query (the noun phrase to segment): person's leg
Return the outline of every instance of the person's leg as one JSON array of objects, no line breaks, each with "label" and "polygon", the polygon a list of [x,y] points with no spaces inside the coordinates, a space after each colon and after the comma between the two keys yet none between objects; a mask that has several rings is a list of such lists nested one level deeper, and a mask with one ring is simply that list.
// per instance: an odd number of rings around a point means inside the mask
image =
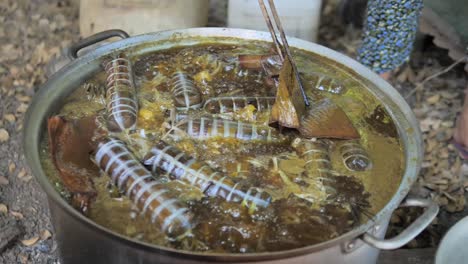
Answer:
[{"label": "person's leg", "polygon": [[367,6],[366,14],[364,24],[362,43],[358,50],[357,60],[379,74],[391,72],[408,60],[410,54],[412,49],[418,27],[418,21],[423,5],[423,0],[369,0]]}]

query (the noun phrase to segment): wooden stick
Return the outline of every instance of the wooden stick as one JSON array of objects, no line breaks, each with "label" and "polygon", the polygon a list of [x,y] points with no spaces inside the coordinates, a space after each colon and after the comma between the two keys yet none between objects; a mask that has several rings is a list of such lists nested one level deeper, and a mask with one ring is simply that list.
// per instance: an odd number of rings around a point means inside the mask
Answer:
[{"label": "wooden stick", "polygon": [[282,26],[281,21],[275,7],[274,2],[273,0],[269,0],[269,3],[271,11],[272,12],[275,23],[275,25],[278,30],[283,43],[284,51],[285,49],[286,54],[292,63],[294,64],[292,58],[289,47],[289,45],[286,38],[283,27]]},{"label": "wooden stick", "polygon": [[446,73],[452,69],[459,64],[465,61],[468,61],[468,55],[464,55],[466,56],[462,57],[444,69],[426,78],[422,81],[416,84],[416,87],[409,92],[405,97],[405,99],[407,99],[411,97],[414,93],[415,92],[422,89],[425,83],[441,75]]},{"label": "wooden stick", "polygon": [[271,21],[271,19],[269,15],[263,0],[258,0],[260,6],[265,20],[267,24],[269,30],[274,43],[275,48],[277,49],[277,53],[278,53],[281,59],[281,61],[284,61],[284,57],[282,47],[277,37]]},{"label": "wooden stick", "polygon": [[[280,19],[273,0],[268,0],[270,9],[274,19],[276,29],[278,30],[283,43],[282,42],[282,47],[286,55],[280,53],[280,55],[283,55],[283,58],[287,56],[291,64],[297,81],[303,97],[304,102],[306,106],[310,106],[310,104],[305,93],[296,65],[291,54],[284,30],[281,23]],[[271,19],[267,11],[266,6],[263,0],[258,0],[264,17],[271,34],[276,46],[277,50],[280,50],[281,45],[280,45],[275,33]]]}]

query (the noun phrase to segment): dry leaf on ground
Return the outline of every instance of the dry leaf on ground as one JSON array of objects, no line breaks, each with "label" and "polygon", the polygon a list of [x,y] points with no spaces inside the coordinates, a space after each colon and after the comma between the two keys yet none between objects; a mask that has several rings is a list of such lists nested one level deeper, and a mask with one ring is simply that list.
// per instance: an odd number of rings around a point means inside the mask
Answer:
[{"label": "dry leaf on ground", "polygon": [[0,128],[0,142],[4,142],[8,141],[9,137],[9,134],[7,130],[2,128],[1,130]]},{"label": "dry leaf on ground", "polygon": [[6,205],[5,204],[1,204],[0,202],[0,214],[6,214],[8,211],[8,209]]},{"label": "dry leaf on ground", "polygon": [[40,237],[41,240],[45,240],[49,239],[52,235],[50,231],[46,229],[42,231]]},{"label": "dry leaf on ground", "polygon": [[36,236],[29,239],[23,240],[21,240],[21,242],[22,244],[26,246],[32,246],[40,239],[38,238],[40,237]]},{"label": "dry leaf on ground", "polygon": [[26,169],[24,168],[23,167],[17,175],[18,178],[21,179],[25,177],[27,173]]},{"label": "dry leaf on ground", "polygon": [[434,104],[438,103],[441,97],[441,95],[440,94],[437,94],[433,95],[427,98],[426,101],[430,104]]},{"label": "dry leaf on ground", "polygon": [[16,117],[12,114],[5,114],[4,117],[4,119],[11,123],[14,123],[16,121]]},{"label": "dry leaf on ground", "polygon": [[16,169],[16,164],[14,162],[10,162],[8,166],[8,170],[11,175]]},{"label": "dry leaf on ground", "polygon": [[0,185],[7,185],[9,184],[9,180],[4,176],[0,176]]},{"label": "dry leaf on ground", "polygon": [[14,211],[10,211],[10,214],[19,219],[23,219],[24,217],[22,213]]}]

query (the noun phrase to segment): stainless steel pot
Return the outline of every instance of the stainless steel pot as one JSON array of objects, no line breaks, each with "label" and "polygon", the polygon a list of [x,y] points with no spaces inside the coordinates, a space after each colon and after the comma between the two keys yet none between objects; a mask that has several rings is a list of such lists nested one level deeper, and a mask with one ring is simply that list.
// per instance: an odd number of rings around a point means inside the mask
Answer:
[{"label": "stainless steel pot", "polygon": [[[196,253],[165,248],[130,239],[96,224],[76,211],[56,192],[43,171],[40,161],[40,143],[46,130],[46,119],[61,107],[64,100],[72,91],[98,71],[103,57],[112,53],[123,51],[131,55],[137,55],[181,45],[189,45],[207,42],[211,42],[235,44],[239,39],[250,40],[270,41],[270,35],[265,32],[238,29],[216,28],[195,28],[154,33],[128,38],[119,31],[109,31],[84,40],[70,50],[72,61],[49,79],[37,93],[28,111],[25,123],[24,146],[27,160],[34,174],[47,194],[53,221],[63,263],[217,263],[226,262],[249,263],[265,261],[273,263],[375,263],[380,249],[395,249],[407,243],[424,229],[437,215],[438,207],[430,200],[408,199],[400,204],[417,178],[422,158],[422,142],[418,124],[410,108],[396,90],[377,75],[352,59],[322,46],[294,38],[289,39],[290,46],[309,51],[333,63],[349,69],[367,85],[370,92],[380,99],[396,124],[404,148],[405,160],[405,169],[400,186],[386,206],[371,220],[336,238],[322,243],[298,249],[277,252],[250,254],[210,254]],[[398,236],[390,239],[383,239],[392,212],[399,206],[420,206],[426,208],[425,212],[412,224]],[[78,50],[90,44],[114,36],[119,36],[125,39],[97,48],[80,57],[76,56]]]},{"label": "stainless steel pot", "polygon": [[468,253],[465,248],[468,241],[468,216],[466,216],[458,221],[455,225],[450,228],[444,236],[438,247],[436,254],[435,260],[435,264],[444,264],[448,263],[453,264],[459,264],[466,263],[468,258]]}]

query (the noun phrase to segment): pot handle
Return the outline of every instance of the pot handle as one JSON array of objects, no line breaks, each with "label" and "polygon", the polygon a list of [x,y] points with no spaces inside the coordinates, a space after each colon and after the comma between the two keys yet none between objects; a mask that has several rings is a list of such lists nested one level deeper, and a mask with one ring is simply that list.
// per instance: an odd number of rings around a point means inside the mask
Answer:
[{"label": "pot handle", "polygon": [[77,59],[78,57],[78,51],[86,47],[107,39],[114,37],[119,37],[123,39],[128,38],[130,37],[128,33],[122,30],[116,29],[111,29],[113,30],[108,30],[97,33],[81,40],[75,44],[72,45],[69,49],[69,50],[68,54],[71,59]]},{"label": "pot handle", "polygon": [[369,233],[365,233],[362,238],[362,240],[371,246],[379,249],[386,250],[390,250],[399,248],[403,246],[409,242],[423,231],[434,219],[437,215],[439,211],[439,206],[433,201],[429,199],[415,198],[407,198],[399,207],[414,207],[412,206],[422,207],[426,208],[425,212],[420,216],[409,226],[398,235],[392,238],[388,239],[380,239],[376,237]]}]

